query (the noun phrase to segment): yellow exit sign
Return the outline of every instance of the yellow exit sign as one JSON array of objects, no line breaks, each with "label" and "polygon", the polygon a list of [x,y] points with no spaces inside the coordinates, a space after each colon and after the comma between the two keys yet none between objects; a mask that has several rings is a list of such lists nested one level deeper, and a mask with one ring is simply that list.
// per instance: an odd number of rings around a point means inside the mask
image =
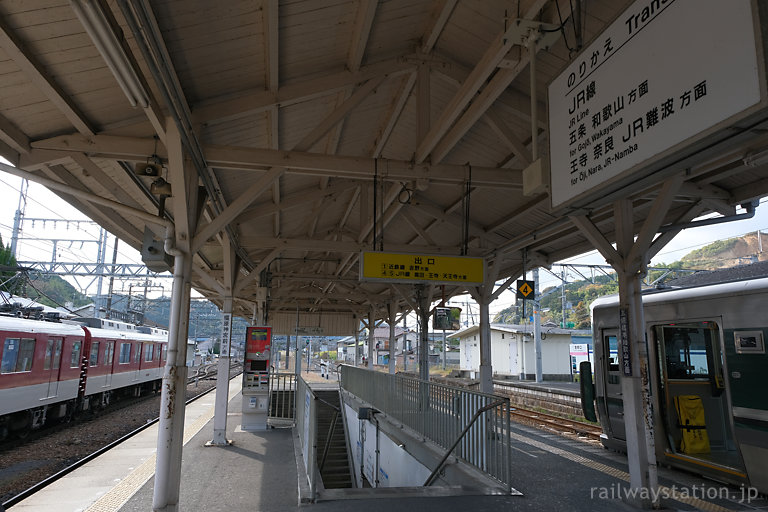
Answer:
[{"label": "yellow exit sign", "polygon": [[428,282],[450,284],[475,284],[480,285],[484,283],[485,268],[484,259],[471,257],[397,253],[371,252],[361,252],[360,279],[394,282]]}]

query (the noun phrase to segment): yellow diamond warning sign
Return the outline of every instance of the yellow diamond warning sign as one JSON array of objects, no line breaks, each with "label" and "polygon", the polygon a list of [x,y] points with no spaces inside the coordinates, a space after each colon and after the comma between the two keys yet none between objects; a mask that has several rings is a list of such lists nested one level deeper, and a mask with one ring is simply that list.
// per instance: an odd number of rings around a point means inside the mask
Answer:
[{"label": "yellow diamond warning sign", "polygon": [[522,280],[517,280],[517,292],[516,297],[522,299],[534,299],[534,281]]}]

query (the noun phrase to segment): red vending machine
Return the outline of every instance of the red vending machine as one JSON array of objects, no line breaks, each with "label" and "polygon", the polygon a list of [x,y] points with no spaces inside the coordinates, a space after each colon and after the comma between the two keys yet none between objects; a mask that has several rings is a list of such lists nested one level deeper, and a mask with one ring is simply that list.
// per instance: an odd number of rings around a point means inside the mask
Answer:
[{"label": "red vending machine", "polygon": [[271,327],[257,327],[247,327],[246,334],[246,350],[244,364],[244,376],[243,389],[262,389],[268,386],[271,356]]},{"label": "red vending machine", "polygon": [[242,429],[246,431],[263,430],[267,428],[267,424],[269,404],[269,379],[271,367],[271,357],[272,331],[271,327],[264,327],[254,326],[246,328],[246,336],[242,394],[243,398],[242,414]]}]

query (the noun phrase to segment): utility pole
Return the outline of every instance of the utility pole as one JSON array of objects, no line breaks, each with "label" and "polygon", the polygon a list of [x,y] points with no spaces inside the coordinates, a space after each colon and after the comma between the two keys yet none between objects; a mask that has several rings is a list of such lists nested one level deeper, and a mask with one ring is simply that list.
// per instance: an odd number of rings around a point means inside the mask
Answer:
[{"label": "utility pole", "polygon": [[561,291],[562,327],[564,330],[566,327],[566,299],[565,290],[566,284],[565,267],[562,267],[561,272],[562,273],[561,280],[562,280]]},{"label": "utility pole", "polygon": [[106,309],[106,314],[105,318],[109,319],[111,316],[111,311],[113,295],[115,267],[118,253],[118,244],[119,240],[117,236],[115,236],[114,246],[113,251],[112,266],[110,276]]},{"label": "utility pole", "polygon": [[12,235],[10,251],[13,258],[17,258],[17,245],[26,203],[26,192],[29,186],[27,180],[22,180],[18,205],[14,218],[14,223]]},{"label": "utility pole", "polygon": [[97,291],[94,311],[96,319],[101,317],[100,310],[103,303],[102,289],[104,274],[105,252],[106,252],[107,232],[102,228],[100,228],[99,235],[97,257],[97,267],[99,274],[97,282]]}]

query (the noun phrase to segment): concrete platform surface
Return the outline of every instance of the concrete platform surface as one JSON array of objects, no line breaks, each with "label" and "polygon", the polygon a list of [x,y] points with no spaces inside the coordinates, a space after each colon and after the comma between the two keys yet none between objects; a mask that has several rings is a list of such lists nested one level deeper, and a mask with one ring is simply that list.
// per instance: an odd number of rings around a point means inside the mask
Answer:
[{"label": "concrete platform surface", "polygon": [[[626,457],[582,441],[515,424],[512,431],[513,485],[523,496],[492,495],[480,489],[454,488],[419,488],[344,490],[326,491],[318,503],[302,503],[300,494],[308,489],[298,472],[295,430],[286,428],[252,432],[241,431],[241,400],[239,378],[231,382],[227,436],[234,444],[226,447],[204,447],[211,438],[214,395],[209,395],[188,407],[182,467],[181,495],[178,510],[214,512],[253,511],[300,511],[385,512],[415,510],[420,512],[483,511],[626,511],[637,510],[621,500],[627,492],[628,478]],[[10,511],[96,512],[145,512],[152,509],[153,478],[156,429],[149,429],[14,507]],[[659,473],[666,510],[705,510],[709,512],[726,512],[730,510],[768,510],[766,500],[743,501],[740,488],[722,486],[694,475],[662,468]]]}]

